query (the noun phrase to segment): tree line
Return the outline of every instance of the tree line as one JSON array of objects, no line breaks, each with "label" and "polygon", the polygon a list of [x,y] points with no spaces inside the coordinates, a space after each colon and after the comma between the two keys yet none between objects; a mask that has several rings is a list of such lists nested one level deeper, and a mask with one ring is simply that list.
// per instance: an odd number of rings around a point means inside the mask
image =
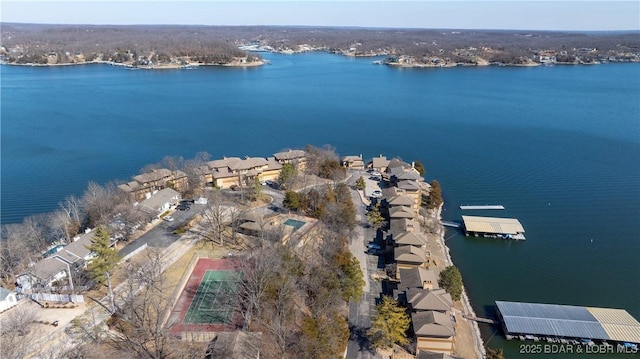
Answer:
[{"label": "tree line", "polygon": [[[517,64],[528,58],[532,58],[547,50],[554,51],[559,57],[559,62],[573,62],[578,57],[586,62],[613,56],[619,61],[639,61],[640,39],[637,31],[619,32],[511,31],[507,30],[375,29],[360,28],[312,27],[229,26],[139,25],[132,26],[48,25],[2,23],[2,44],[6,61],[22,63],[33,62],[46,63],[46,56],[52,53],[57,55],[63,62],[71,62],[70,55],[82,53],[89,62],[101,55],[104,61],[124,62],[134,60],[168,62],[170,58],[187,57],[207,63],[226,63],[230,58],[248,56],[245,52],[238,50],[237,45],[256,44],[270,47],[277,51],[298,51],[303,44],[316,49],[359,56],[371,55],[412,56],[418,61],[428,61],[432,57],[447,58],[454,62],[472,63],[475,57],[480,57],[490,62]],[[249,55],[249,61],[257,60],[257,55]]]}]

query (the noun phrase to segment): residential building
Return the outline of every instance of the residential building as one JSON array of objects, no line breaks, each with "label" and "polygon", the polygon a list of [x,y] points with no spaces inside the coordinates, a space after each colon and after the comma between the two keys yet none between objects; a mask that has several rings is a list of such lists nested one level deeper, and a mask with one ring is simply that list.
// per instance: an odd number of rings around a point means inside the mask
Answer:
[{"label": "residential building", "polygon": [[399,269],[400,283],[398,286],[398,290],[403,291],[410,288],[428,289],[430,290],[439,288],[437,276],[435,271],[419,267],[406,269]]},{"label": "residential building", "polygon": [[302,150],[293,150],[289,149],[289,150],[281,152],[275,153],[274,156],[275,160],[282,164],[290,163],[294,165],[299,171],[303,171],[306,167],[307,157],[307,153]]},{"label": "residential building", "polygon": [[363,160],[361,153],[360,155],[356,156],[346,156],[342,158],[341,163],[342,166],[348,169],[363,170],[365,169],[365,164]]},{"label": "residential building", "polygon": [[1,287],[0,288],[0,312],[2,312],[16,305],[17,305],[18,301],[16,297],[16,293],[5,288]]},{"label": "residential building", "polygon": [[180,193],[170,188],[165,188],[155,193],[148,198],[138,204],[138,208],[156,218],[158,218],[163,213],[167,211],[173,206],[177,204],[180,201],[181,197]]},{"label": "residential building", "polygon": [[133,181],[119,185],[118,188],[123,191],[130,194],[133,199],[137,201],[143,200],[153,193],[162,189],[169,187],[181,192],[186,190],[188,187],[188,179],[185,172],[178,170],[172,171],[165,168],[155,169],[150,171],[133,177]]},{"label": "residential building", "polygon": [[373,157],[371,161],[369,162],[368,167],[373,169],[374,170],[379,172],[382,173],[386,171],[390,161],[384,156],[382,154],[378,156],[380,157]]},{"label": "residential building", "polygon": [[455,330],[450,315],[436,311],[423,311],[411,313],[413,330],[417,339],[417,351],[428,351],[452,355],[454,351],[454,342]]},{"label": "residential building", "polygon": [[428,262],[428,257],[427,253],[424,249],[410,245],[406,246],[394,247],[394,258],[396,262],[398,269],[409,269],[417,267],[425,267]]}]

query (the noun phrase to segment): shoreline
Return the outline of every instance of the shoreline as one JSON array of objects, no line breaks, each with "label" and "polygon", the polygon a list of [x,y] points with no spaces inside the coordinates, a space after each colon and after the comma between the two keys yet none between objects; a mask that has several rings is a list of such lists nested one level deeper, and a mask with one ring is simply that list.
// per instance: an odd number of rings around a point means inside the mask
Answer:
[{"label": "shoreline", "polygon": [[183,65],[173,64],[165,64],[150,66],[146,65],[136,66],[130,64],[108,61],[94,60],[96,61],[69,63],[43,64],[31,63],[22,64],[11,62],[1,62],[0,65],[31,67],[48,67],[71,66],[77,66],[101,64],[120,67],[132,70],[161,70],[184,69],[194,69],[207,66],[230,67],[236,67],[241,68],[262,66],[267,64],[267,62],[263,60],[251,62],[233,62],[225,64],[213,64],[191,63]]},{"label": "shoreline", "polygon": [[[477,322],[472,320],[466,320],[471,329],[474,346],[474,350],[476,353],[477,358],[486,358],[486,351],[479,327]],[[450,248],[446,245],[445,240],[446,228],[441,224],[439,224],[437,232],[438,244],[441,248],[443,252],[445,261],[445,267],[448,266],[454,265],[450,253]],[[465,312],[467,312],[462,314],[467,314],[475,317],[476,313],[471,305],[463,280],[463,287],[460,302]],[[436,211],[432,217],[440,223],[442,218],[441,217],[443,205],[441,205],[437,212]]]}]

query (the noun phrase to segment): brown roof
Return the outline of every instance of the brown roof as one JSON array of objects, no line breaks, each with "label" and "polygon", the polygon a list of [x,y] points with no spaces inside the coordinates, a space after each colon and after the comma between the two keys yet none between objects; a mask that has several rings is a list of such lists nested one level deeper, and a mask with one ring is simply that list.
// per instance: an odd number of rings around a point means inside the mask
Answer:
[{"label": "brown roof", "polygon": [[241,159],[237,157],[225,157],[222,159],[209,161],[207,164],[211,169],[225,168],[226,167],[228,168],[234,165],[237,161],[241,161]]},{"label": "brown roof", "polygon": [[393,238],[396,245],[406,245],[423,246],[427,244],[427,238],[421,233],[417,231],[406,231],[398,235]]},{"label": "brown roof", "polygon": [[437,353],[429,351],[420,350],[418,354],[416,359],[464,359],[462,358],[457,356],[453,356],[448,354],[442,353]]},{"label": "brown roof", "polygon": [[404,206],[395,206],[390,208],[389,213],[390,218],[404,218],[413,219],[415,215],[411,208]]},{"label": "brown roof", "polygon": [[380,155],[379,157],[373,157],[372,161],[372,165],[374,168],[378,168],[387,167],[389,164],[389,160],[384,156]]},{"label": "brown roof", "polygon": [[419,288],[423,288],[425,282],[431,283],[434,288],[438,288],[438,283],[437,276],[435,271],[426,269],[421,267],[414,267],[416,268],[406,269],[403,268],[399,269],[400,277],[400,285],[397,287],[400,289]]},{"label": "brown roof", "polygon": [[275,159],[279,161],[293,160],[303,158],[307,157],[306,156],[306,152],[302,150],[293,150],[289,149],[291,150],[275,153],[274,155]]},{"label": "brown roof", "polygon": [[118,185],[118,188],[123,191],[128,193],[136,191],[143,188],[143,186],[138,182],[136,181],[132,181],[127,183]]},{"label": "brown roof", "polygon": [[434,311],[425,311],[421,312],[416,312],[412,313],[412,321],[415,335],[418,337],[445,337],[447,338],[455,335],[455,331],[449,315]]},{"label": "brown roof", "polygon": [[387,199],[387,201],[390,205],[395,206],[411,206],[414,204],[414,200],[410,197],[406,195],[398,194],[397,194]]},{"label": "brown roof", "polygon": [[411,304],[412,311],[422,311],[431,310],[443,312],[450,311],[453,305],[453,302],[450,294],[443,289],[427,289],[417,288],[409,288],[406,292],[407,301]]},{"label": "brown roof", "polygon": [[422,249],[418,247],[409,245],[409,246],[394,247],[394,259],[397,261],[408,262],[412,263],[421,264],[426,262],[426,252]]},{"label": "brown roof", "polygon": [[257,157],[248,157],[243,160],[236,161],[229,166],[232,171],[247,170],[265,166],[267,165],[267,160],[263,158]]},{"label": "brown roof", "polygon": [[145,183],[158,181],[163,179],[172,175],[172,172],[168,169],[163,168],[159,169],[155,169],[149,172],[132,177],[137,181],[141,183]]}]

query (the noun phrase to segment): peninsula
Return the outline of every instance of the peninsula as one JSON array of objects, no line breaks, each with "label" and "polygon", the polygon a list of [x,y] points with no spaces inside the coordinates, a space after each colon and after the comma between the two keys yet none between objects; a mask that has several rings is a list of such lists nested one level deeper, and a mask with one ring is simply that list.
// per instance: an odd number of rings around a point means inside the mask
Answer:
[{"label": "peninsula", "polygon": [[272,52],[290,54],[312,51],[323,51],[353,57],[377,56],[385,58],[376,63],[399,67],[440,67],[496,65],[501,66],[528,66],[562,64],[597,64],[611,62],[640,62],[640,34],[636,31],[588,32],[426,29],[399,29],[320,27],[142,25],[119,26],[20,24],[3,22],[0,52],[2,63],[28,65],[53,65],[99,63],[104,62],[137,68],[173,68],[203,65],[254,66],[265,64],[258,52]]}]

